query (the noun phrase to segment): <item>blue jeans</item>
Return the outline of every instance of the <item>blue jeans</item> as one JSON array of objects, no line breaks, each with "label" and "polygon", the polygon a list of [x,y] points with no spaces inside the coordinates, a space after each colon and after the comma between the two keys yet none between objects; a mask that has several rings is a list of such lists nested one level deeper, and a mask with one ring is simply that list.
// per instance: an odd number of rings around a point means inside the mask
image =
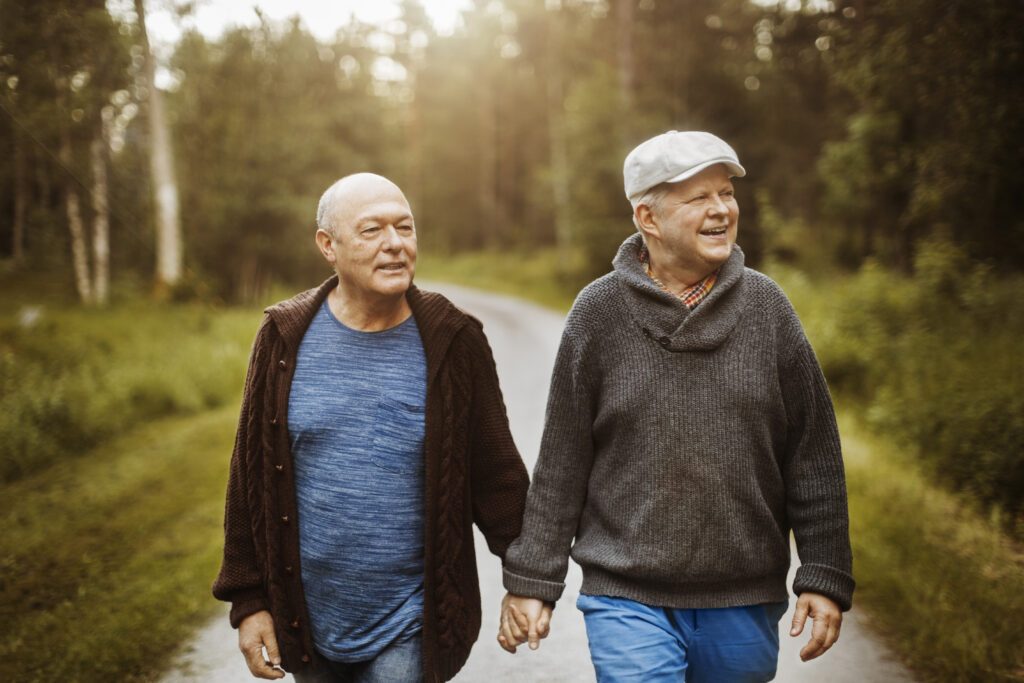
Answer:
[{"label": "blue jeans", "polygon": [[318,653],[313,666],[294,674],[297,683],[414,683],[423,679],[421,651],[422,636],[418,634],[407,640],[393,644],[385,649],[376,658],[364,662],[344,663],[329,661]]},{"label": "blue jeans", "polygon": [[778,622],[788,607],[787,602],[717,609],[682,609],[653,607],[624,598],[581,594],[576,605],[584,614],[591,656],[599,683],[759,683],[773,680],[776,672],[779,648]]}]

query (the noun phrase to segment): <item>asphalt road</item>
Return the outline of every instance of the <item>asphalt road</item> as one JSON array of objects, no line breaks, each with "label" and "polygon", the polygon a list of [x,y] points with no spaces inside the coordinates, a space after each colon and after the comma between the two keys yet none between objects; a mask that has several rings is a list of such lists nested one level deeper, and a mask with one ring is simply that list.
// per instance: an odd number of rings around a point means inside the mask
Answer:
[{"label": "asphalt road", "polygon": [[[562,327],[562,317],[543,308],[515,299],[451,286],[429,284],[425,287],[443,292],[458,305],[482,320],[495,356],[515,440],[531,471],[541,437],[549,377]],[[499,604],[503,593],[499,560],[487,552],[485,542],[478,532],[476,542],[484,610],[482,635],[465,667],[454,680],[463,683],[590,683],[596,680],[589,659],[584,623],[574,605],[581,579],[578,567],[571,562],[566,592],[555,611],[549,636],[538,650],[532,652],[523,647],[515,656],[502,651],[496,643]],[[781,620],[782,642],[777,681],[803,683],[827,681],[831,683],[900,683],[914,680],[866,626],[866,619],[856,608],[845,616],[841,639],[824,657],[802,664],[797,654],[809,635],[809,626],[798,640],[787,636],[792,611]],[[164,683],[191,681],[230,683],[253,681],[237,648],[236,633],[228,626],[226,611],[200,628],[191,643],[183,644],[177,667],[163,678]]]}]

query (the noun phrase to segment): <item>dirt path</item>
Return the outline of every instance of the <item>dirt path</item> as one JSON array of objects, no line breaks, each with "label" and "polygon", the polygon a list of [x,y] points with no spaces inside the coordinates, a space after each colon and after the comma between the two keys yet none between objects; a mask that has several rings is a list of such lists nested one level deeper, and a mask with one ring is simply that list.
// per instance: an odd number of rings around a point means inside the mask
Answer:
[{"label": "dirt path", "polygon": [[[542,308],[514,299],[446,285],[427,286],[438,290],[482,320],[495,355],[515,439],[531,471],[540,441],[549,376],[562,327],[562,317]],[[555,612],[551,635],[536,653],[523,649],[515,657],[504,652],[495,643],[499,602],[503,594],[499,561],[487,552],[485,543],[478,533],[477,548],[484,611],[482,634],[465,668],[455,680],[464,683],[589,683],[596,680],[589,659],[583,619],[573,606],[581,579],[578,567],[571,562],[566,591]],[[792,613],[784,617],[778,681],[789,682],[869,683],[873,682],[898,683],[913,680],[907,671],[893,659],[887,648],[866,629],[863,615],[855,609],[845,618],[841,641],[824,657],[808,664],[800,663],[798,653],[806,639],[806,635],[797,640],[786,635]],[[208,681],[219,683],[241,683],[252,680],[237,649],[235,632],[229,628],[225,612],[203,626],[184,648],[179,666],[164,677],[163,682]]]}]

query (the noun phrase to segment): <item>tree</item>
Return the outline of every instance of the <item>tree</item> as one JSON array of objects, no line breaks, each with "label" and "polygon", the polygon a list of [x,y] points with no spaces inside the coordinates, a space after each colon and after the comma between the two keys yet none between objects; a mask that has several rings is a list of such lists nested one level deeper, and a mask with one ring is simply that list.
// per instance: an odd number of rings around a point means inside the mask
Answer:
[{"label": "tree", "polygon": [[150,145],[150,167],[156,206],[156,284],[158,294],[163,295],[166,289],[175,286],[180,281],[182,273],[183,249],[179,213],[179,193],[175,174],[170,128],[166,118],[163,96],[156,82],[156,65],[146,29],[144,0],[134,0],[140,40],[143,49],[144,69],[148,92]]}]

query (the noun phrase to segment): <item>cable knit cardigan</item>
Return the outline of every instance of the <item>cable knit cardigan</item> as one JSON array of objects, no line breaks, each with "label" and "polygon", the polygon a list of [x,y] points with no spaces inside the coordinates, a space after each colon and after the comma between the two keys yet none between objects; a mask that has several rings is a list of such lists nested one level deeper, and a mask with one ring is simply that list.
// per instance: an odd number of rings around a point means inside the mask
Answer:
[{"label": "cable knit cardigan", "polygon": [[[423,638],[424,681],[450,680],[462,667],[479,632],[481,615],[472,526],[474,521],[482,531],[492,552],[501,557],[519,532],[529,478],[511,437],[493,358],[480,323],[440,295],[411,288],[406,295],[421,334],[427,361],[425,460],[425,544]],[[334,276],[320,286],[267,309],[251,353],[228,483],[223,564],[212,589],[216,598],[231,602],[230,622],[235,628],[250,614],[264,609],[272,613],[284,669],[294,671],[311,661],[313,649],[301,579],[296,500],[287,422],[287,402],[299,345],[315,313],[338,281]]]}]

